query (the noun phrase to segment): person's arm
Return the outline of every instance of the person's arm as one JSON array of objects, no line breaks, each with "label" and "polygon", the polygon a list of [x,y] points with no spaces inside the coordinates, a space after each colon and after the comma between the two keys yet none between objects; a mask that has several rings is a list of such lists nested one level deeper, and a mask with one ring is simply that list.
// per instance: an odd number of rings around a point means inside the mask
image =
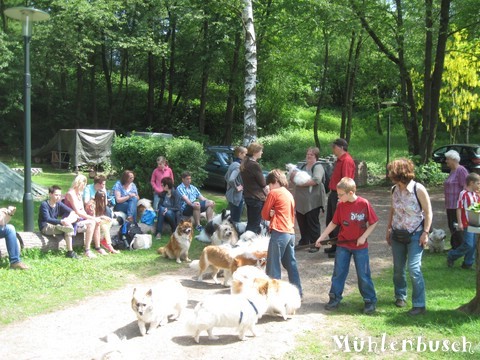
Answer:
[{"label": "person's arm", "polygon": [[306,187],[315,186],[319,185],[322,181],[323,177],[325,176],[325,172],[323,167],[324,166],[319,163],[318,163],[312,167],[314,171],[313,173],[312,171],[312,177],[309,181],[302,185],[300,186]]},{"label": "person's arm", "polygon": [[157,173],[155,168],[152,173],[150,182],[153,189],[156,194],[158,194],[162,191],[161,190],[157,185],[156,183]]},{"label": "person's arm", "polygon": [[423,211],[425,215],[423,227],[423,231],[420,237],[419,244],[421,246],[425,246],[428,241],[428,235],[431,228],[433,215],[432,208],[429,196],[427,191],[424,186],[417,186],[417,195]]},{"label": "person's arm", "polygon": [[319,238],[316,240],[315,245],[315,246],[319,248],[322,246],[320,242],[321,241],[328,239],[329,235],[338,225],[336,225],[332,220],[321,234]]},{"label": "person's arm", "polygon": [[360,246],[364,244],[377,225],[378,223],[378,221],[372,224],[369,224],[367,228],[363,234],[357,239],[357,246]]},{"label": "person's arm", "polygon": [[273,210],[274,210],[274,204],[275,200],[273,194],[271,193],[269,193],[263,206],[261,213],[262,218],[265,220],[270,221],[272,217],[270,211]]},{"label": "person's arm", "polygon": [[68,202],[72,207],[72,210],[80,217],[84,219],[88,219],[95,220],[95,217],[87,214],[83,207],[81,208],[80,208],[78,203],[81,202],[82,204],[83,200],[78,200],[73,197],[70,191],[65,196]]},{"label": "person's arm", "polygon": [[344,161],[342,165],[342,177],[348,177],[354,179],[355,177],[355,172],[356,168],[353,159],[352,159],[348,161]]},{"label": "person's arm", "polygon": [[461,214],[462,214],[462,210],[459,206],[456,210],[457,224],[457,230],[463,231],[464,229]]},{"label": "person's arm", "polygon": [[56,218],[54,218],[50,215],[49,206],[44,200],[40,205],[39,211],[40,221],[41,223],[46,222],[53,225],[57,225],[61,224],[61,220]]}]

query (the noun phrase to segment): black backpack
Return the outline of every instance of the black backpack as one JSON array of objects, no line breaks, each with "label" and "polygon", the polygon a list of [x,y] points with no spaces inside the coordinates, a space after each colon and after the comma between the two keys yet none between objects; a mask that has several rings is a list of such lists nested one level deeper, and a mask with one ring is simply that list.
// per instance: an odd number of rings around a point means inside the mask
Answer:
[{"label": "black backpack", "polygon": [[126,244],[130,245],[134,238],[136,234],[143,234],[143,232],[139,225],[136,223],[125,222],[121,227],[118,235],[120,239],[120,242],[126,242]]}]

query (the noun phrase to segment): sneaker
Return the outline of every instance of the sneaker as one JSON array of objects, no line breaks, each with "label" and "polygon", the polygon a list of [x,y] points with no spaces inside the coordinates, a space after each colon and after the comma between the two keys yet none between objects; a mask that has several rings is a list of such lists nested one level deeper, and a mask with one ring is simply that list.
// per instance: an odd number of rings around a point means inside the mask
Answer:
[{"label": "sneaker", "polygon": [[406,306],[406,301],[402,299],[396,299],[395,304],[396,307],[402,308]]},{"label": "sneaker", "polygon": [[100,248],[96,248],[95,250],[98,254],[103,255],[108,255],[108,254],[104,249]]},{"label": "sneaker", "polygon": [[409,312],[408,310],[408,315],[413,316],[422,315],[426,313],[426,308],[424,307],[413,307]]},{"label": "sneaker", "polygon": [[20,261],[12,264],[10,264],[10,269],[13,270],[27,270],[30,268],[27,265]]},{"label": "sneaker", "polygon": [[336,310],[339,306],[340,302],[338,300],[334,299],[330,299],[330,300],[324,307],[326,310],[331,311]]},{"label": "sneaker", "polygon": [[364,308],[363,311],[364,314],[369,315],[373,314],[376,310],[376,308],[375,303],[371,302],[365,302]]},{"label": "sneaker", "polygon": [[452,267],[454,266],[454,261],[448,258],[447,259],[447,267],[451,268]]},{"label": "sneaker", "polygon": [[93,259],[91,258],[96,258],[96,255],[90,250],[85,250],[85,256],[88,258]]},{"label": "sneaker", "polygon": [[71,226],[65,226],[63,225],[59,224],[55,226],[56,229],[64,233],[69,234],[74,232],[74,228]]},{"label": "sneaker", "polygon": [[472,269],[472,265],[467,265],[464,263],[462,263],[461,268],[464,269]]},{"label": "sneaker", "polygon": [[162,234],[158,233],[157,233],[155,237],[155,239],[160,240],[162,236]]},{"label": "sneaker", "polygon": [[197,225],[195,228],[196,231],[201,232],[203,229],[204,228],[200,225]]},{"label": "sneaker", "polygon": [[75,259],[79,259],[78,255],[74,252],[76,251],[67,251],[66,253],[66,257],[68,258]]}]

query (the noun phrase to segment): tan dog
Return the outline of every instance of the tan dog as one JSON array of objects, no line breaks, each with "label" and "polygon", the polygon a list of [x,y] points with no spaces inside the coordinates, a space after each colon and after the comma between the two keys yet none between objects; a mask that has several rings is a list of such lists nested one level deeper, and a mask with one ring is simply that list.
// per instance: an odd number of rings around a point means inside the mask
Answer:
[{"label": "tan dog", "polygon": [[152,333],[158,326],[168,323],[169,318],[173,320],[177,319],[187,304],[187,293],[184,287],[178,281],[172,280],[166,280],[159,283],[154,287],[143,293],[137,294],[137,288],[134,289],[131,304],[133,310],[137,316],[139,329],[142,336],[147,334],[146,325],[149,324],[148,333]]},{"label": "tan dog", "polygon": [[268,252],[266,251],[257,251],[253,252],[248,252],[241,254],[237,255],[233,260],[230,267],[230,270],[232,274],[240,267],[251,265],[256,266],[262,269],[266,264],[266,260]]},{"label": "tan dog", "polygon": [[203,275],[210,266],[212,270],[212,277],[215,283],[218,284],[217,275],[220,269],[224,269],[224,286],[229,286],[229,282],[231,275],[230,269],[234,258],[230,255],[230,246],[219,246],[209,245],[211,246],[206,246],[203,250],[199,260],[199,271],[198,275],[197,280],[202,281],[203,279]]},{"label": "tan dog", "polygon": [[188,256],[188,253],[192,239],[193,233],[193,225],[190,221],[186,220],[182,220],[178,225],[175,231],[171,236],[169,241],[165,247],[161,247],[157,249],[157,252],[167,258],[172,259],[176,259],[176,263],[181,263],[183,260],[189,262],[191,261]]}]

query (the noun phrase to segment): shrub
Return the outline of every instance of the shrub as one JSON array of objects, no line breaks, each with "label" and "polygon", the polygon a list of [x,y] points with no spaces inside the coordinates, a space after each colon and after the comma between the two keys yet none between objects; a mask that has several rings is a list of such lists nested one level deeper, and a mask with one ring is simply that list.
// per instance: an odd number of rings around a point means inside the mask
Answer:
[{"label": "shrub", "polygon": [[181,181],[180,175],[184,171],[189,171],[192,175],[192,183],[196,186],[201,186],[207,174],[203,168],[206,162],[206,157],[202,145],[196,142],[186,139],[181,138],[167,139],[151,137],[147,138],[135,136],[131,137],[118,137],[112,147],[112,164],[116,168],[119,175],[125,170],[132,170],[135,174],[136,178],[135,183],[137,186],[141,197],[151,198],[153,191],[150,183],[151,175],[156,165],[156,158],[161,155],[166,157],[175,175],[175,183],[178,185]]},{"label": "shrub", "polygon": [[441,171],[440,164],[430,161],[426,164],[419,164],[417,158],[413,157],[412,161],[414,161],[415,165],[415,179],[419,182],[425,185],[435,186],[443,184],[447,176],[448,175]]}]

